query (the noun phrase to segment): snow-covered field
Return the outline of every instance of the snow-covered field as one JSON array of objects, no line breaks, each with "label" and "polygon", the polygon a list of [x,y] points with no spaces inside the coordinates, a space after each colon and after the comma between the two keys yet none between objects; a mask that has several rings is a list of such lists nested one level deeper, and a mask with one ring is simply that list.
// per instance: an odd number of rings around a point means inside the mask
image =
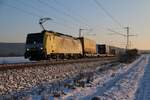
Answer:
[{"label": "snow-covered field", "polygon": [[138,89],[136,93],[135,100],[150,100],[150,55],[147,56],[147,62],[146,60],[147,65],[145,67],[145,71],[144,75],[139,84],[139,85]]},{"label": "snow-covered field", "polygon": [[[139,82],[142,77],[144,73],[144,69],[145,67],[148,63],[149,56],[142,55],[138,60],[137,60],[131,64],[127,65],[123,67],[119,67],[121,68],[114,71],[105,71],[107,72],[103,75],[101,75],[92,83],[92,87],[80,88],[78,88],[73,91],[69,93],[65,96],[62,98],[64,99],[73,100],[71,99],[80,100],[92,100],[95,96],[95,98],[99,98],[99,100],[132,100],[137,98],[135,97],[136,91],[139,85]],[[150,81],[149,83],[147,81],[147,87],[149,85],[150,87]],[[140,100],[150,100],[150,99],[137,99]],[[112,78],[112,74],[114,74],[113,76]],[[150,76],[150,73],[149,74]],[[150,92],[149,93],[150,95]]]},{"label": "snow-covered field", "polygon": [[0,64],[4,64],[13,63],[22,63],[31,62],[29,60],[24,58],[25,57],[0,57]]},{"label": "snow-covered field", "polygon": [[[150,100],[150,55],[143,55],[130,64],[113,63],[100,66],[99,66],[94,70],[85,70],[79,77],[78,75],[73,78],[65,80],[66,81],[62,80],[57,83],[51,85],[42,86],[42,88],[35,88],[31,94],[26,96],[24,99],[25,100],[75,100]],[[82,81],[87,81],[87,76],[91,76],[93,76],[89,78],[94,78],[89,82],[85,82],[85,84],[80,86],[79,86],[78,82],[76,83],[74,82],[74,78],[78,78],[81,77],[81,75],[82,79],[76,81],[84,82]],[[65,82],[69,83],[69,85],[66,86],[71,86],[71,88],[69,88],[64,86]],[[52,97],[55,95],[51,93],[55,93],[58,97]],[[40,89],[45,89],[43,92],[38,92],[43,90]],[[105,69],[100,69],[104,67]],[[83,77],[85,74],[86,76],[84,77]],[[71,83],[68,82],[73,81]],[[60,93],[60,95],[58,94],[56,93]]]}]

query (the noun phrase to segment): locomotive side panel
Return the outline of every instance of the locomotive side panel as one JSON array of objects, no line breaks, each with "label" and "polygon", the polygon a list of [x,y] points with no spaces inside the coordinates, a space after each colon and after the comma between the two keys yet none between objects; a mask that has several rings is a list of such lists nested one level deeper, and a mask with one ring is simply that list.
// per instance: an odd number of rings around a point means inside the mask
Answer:
[{"label": "locomotive side panel", "polygon": [[46,46],[47,54],[81,54],[82,52],[82,46],[79,40],[72,37],[67,36],[63,35],[60,35],[56,33],[57,34],[53,33],[47,33]]}]

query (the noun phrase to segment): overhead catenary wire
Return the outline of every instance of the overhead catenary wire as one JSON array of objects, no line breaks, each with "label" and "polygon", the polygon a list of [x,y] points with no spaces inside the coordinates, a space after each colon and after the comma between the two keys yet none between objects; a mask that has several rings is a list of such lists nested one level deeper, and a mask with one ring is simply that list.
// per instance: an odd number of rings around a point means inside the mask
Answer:
[{"label": "overhead catenary wire", "polygon": [[[20,4],[21,4],[33,9],[33,10],[38,12],[42,14],[43,15],[45,15],[42,17],[48,16],[50,13],[45,10],[43,10],[38,7],[36,7],[32,5],[29,3],[27,3],[21,0],[20,0],[16,2]],[[55,20],[59,20],[60,19],[60,21],[65,20],[63,21],[67,22],[67,20],[60,18],[54,17],[56,16],[50,15],[53,19],[52,22],[56,24],[61,25],[64,27],[64,26],[64,24],[60,23],[61,22],[56,22]],[[68,28],[74,29],[73,25],[71,24],[73,26],[67,25],[65,25],[66,26],[65,28],[69,29]],[[40,18],[41,18],[41,17],[40,16]]]},{"label": "overhead catenary wire", "polygon": [[97,0],[93,0],[99,8],[103,10],[108,17],[112,19],[112,21],[114,21],[119,27],[124,28],[120,22],[107,10],[105,9],[107,8],[102,7],[104,6],[100,3],[101,2]]},{"label": "overhead catenary wire", "polygon": [[108,12],[98,0],[94,0],[94,1],[98,6],[100,8],[104,11],[106,15],[112,19],[117,25],[123,29],[127,29],[127,34],[126,35],[115,31],[110,29],[108,30],[114,33],[122,36],[127,37],[126,51],[127,49],[128,51],[129,43],[129,37],[132,36],[136,36],[134,35],[130,35],[129,32],[129,27],[126,27],[122,26],[122,24],[113,16],[112,15],[112,14]]},{"label": "overhead catenary wire", "polygon": [[[42,12],[43,13],[47,11],[45,10],[42,11],[42,9],[35,7],[33,7],[35,6],[31,4],[23,1],[18,1],[17,3],[21,2],[20,3],[20,4],[25,6],[26,7],[31,8],[34,10],[30,10],[24,9],[13,4],[14,5],[10,4],[12,5],[9,4],[6,4],[6,6],[8,6],[10,8],[16,9],[17,10],[21,12],[21,13],[25,13],[31,16],[31,15],[40,19],[40,18],[45,17],[50,17],[48,16],[42,16],[44,15],[40,13]],[[63,27],[67,29],[71,29],[69,28],[74,29],[76,29],[74,28],[76,27],[72,27],[69,25],[65,25],[61,23],[58,22],[55,16],[54,19],[52,16],[51,18],[55,20],[51,20],[53,21],[51,22],[62,26]],[[76,28],[77,30],[79,27]],[[74,24],[70,24],[72,25]]]},{"label": "overhead catenary wire", "polygon": [[[23,13],[33,17],[32,16],[38,18],[39,19],[42,18],[42,16],[36,13],[27,10],[24,10],[24,9],[15,6],[16,5],[8,4],[8,3],[3,4],[4,6],[7,6],[7,7],[15,9],[15,10],[19,11],[20,13]],[[57,22],[56,21],[52,20],[52,23],[54,23],[61,26],[61,27],[64,27],[65,29],[70,29],[71,28],[71,29],[74,29],[73,27],[66,25],[64,26],[64,24]],[[53,18],[52,18],[53,19]]]},{"label": "overhead catenary wire", "polygon": [[[29,8],[31,8],[35,11],[40,13],[46,14],[46,12],[40,9],[38,8],[40,7],[36,7],[29,3],[24,2],[24,0],[17,0],[17,3],[21,5],[23,5]],[[45,13],[43,13],[43,12],[44,12]]]},{"label": "overhead catenary wire", "polygon": [[[35,7],[28,3],[22,2],[24,1],[19,0],[18,2],[21,2],[24,6],[24,4],[29,7],[30,7],[39,12],[45,15],[45,16],[49,14],[51,13],[46,11],[48,10],[43,10],[39,8],[41,7]],[[55,19],[59,20],[60,18],[60,21],[64,20],[66,23],[67,20],[61,18],[60,16],[59,19],[57,15],[57,17],[53,15],[49,15],[53,17],[53,19]]]},{"label": "overhead catenary wire", "polygon": [[22,13],[28,14],[28,15],[40,18],[42,17],[40,15],[30,11],[25,10],[21,8],[17,7],[13,5],[7,4],[9,3],[4,3],[4,5],[10,8],[16,9],[17,10]]},{"label": "overhead catenary wire", "polygon": [[52,6],[48,3],[42,0],[39,0],[37,1],[44,5],[50,8],[51,9],[52,9],[57,12],[57,13],[62,14],[66,16],[76,23],[79,24],[83,23],[81,24],[85,25],[85,23],[84,23],[80,20],[70,14],[63,11]]},{"label": "overhead catenary wire", "polygon": [[[86,24],[86,26],[88,26],[88,27],[86,27],[86,30],[91,30],[91,28],[89,27],[89,24],[87,23],[89,21],[84,17],[81,16],[80,14],[77,13],[77,14],[75,10],[72,10],[68,8],[63,4],[62,3],[57,1],[57,0],[53,0],[57,5],[61,6],[64,9],[64,11],[71,13],[73,12],[75,17],[76,16],[76,18],[80,19],[80,21],[84,22]],[[89,34],[90,31],[88,31],[88,33],[87,34],[91,35],[91,34]],[[84,28],[85,29],[85,27]],[[80,30],[80,28],[79,29]],[[92,29],[94,29],[92,28]],[[80,37],[80,35],[79,36]],[[80,33],[80,32],[79,33]],[[93,34],[92,34],[93,35]],[[95,34],[94,34],[95,35]]]},{"label": "overhead catenary wire", "polygon": [[66,11],[70,13],[71,12],[73,12],[75,16],[77,16],[80,20],[81,21],[83,22],[88,26],[87,22],[89,21],[87,19],[76,12],[75,11],[75,10],[70,9],[65,6],[65,5],[61,3],[56,0],[53,0],[56,4],[60,6]]},{"label": "overhead catenary wire", "polygon": [[108,31],[113,32],[115,34],[120,35],[126,37],[127,35],[126,34],[122,34],[122,33],[116,31],[109,28],[108,27]]}]

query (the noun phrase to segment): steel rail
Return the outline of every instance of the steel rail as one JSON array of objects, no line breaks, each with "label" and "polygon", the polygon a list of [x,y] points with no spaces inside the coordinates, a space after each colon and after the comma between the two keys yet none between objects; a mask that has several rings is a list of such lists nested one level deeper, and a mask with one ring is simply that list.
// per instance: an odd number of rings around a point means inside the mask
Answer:
[{"label": "steel rail", "polygon": [[44,67],[52,65],[65,64],[80,63],[84,63],[88,62],[86,63],[90,62],[103,61],[101,62],[106,61],[114,61],[118,58],[114,57],[100,57],[98,58],[85,58],[79,59],[65,60],[59,60],[45,61],[36,62],[28,63],[24,63],[10,64],[0,64],[0,71],[4,71],[12,69],[21,69],[25,68],[38,67],[42,67],[46,66]]}]

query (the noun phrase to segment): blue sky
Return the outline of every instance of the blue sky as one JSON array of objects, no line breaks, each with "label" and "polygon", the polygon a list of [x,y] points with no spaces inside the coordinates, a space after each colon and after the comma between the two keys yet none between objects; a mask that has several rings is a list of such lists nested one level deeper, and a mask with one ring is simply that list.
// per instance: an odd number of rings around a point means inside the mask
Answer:
[{"label": "blue sky", "polygon": [[[60,32],[65,34],[69,34],[74,36],[78,36],[78,32],[79,28],[83,28],[88,29],[83,31],[82,35],[88,38],[94,39],[98,43],[104,43],[117,46],[124,47],[126,42],[126,38],[118,35],[110,35],[111,31],[108,31],[108,27],[118,32],[125,33],[126,31],[117,24],[109,17],[106,14],[102,9],[97,6],[94,0],[1,0],[0,3],[0,42],[25,42],[26,34],[33,32],[39,32],[42,30],[38,23],[40,17],[49,17],[53,20],[47,21],[44,25],[46,29]],[[149,46],[150,41],[149,36],[150,38],[150,12],[149,14],[150,8],[150,0],[96,0],[101,3],[106,10],[110,13],[124,26],[130,26],[130,34],[139,34],[135,37],[131,37],[131,47],[133,48],[146,49],[150,49],[150,44]],[[90,34],[97,34],[95,35],[88,35]]]}]

